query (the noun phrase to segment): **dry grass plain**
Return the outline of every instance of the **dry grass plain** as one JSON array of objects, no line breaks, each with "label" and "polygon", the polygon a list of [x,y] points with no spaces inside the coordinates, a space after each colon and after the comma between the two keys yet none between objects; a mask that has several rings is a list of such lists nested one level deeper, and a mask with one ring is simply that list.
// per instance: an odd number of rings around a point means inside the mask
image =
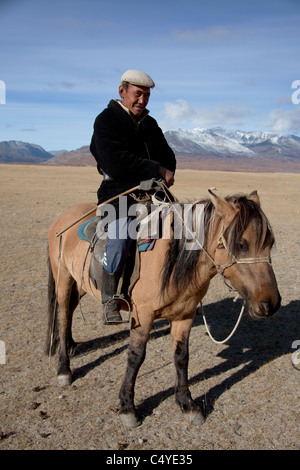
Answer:
[{"label": "dry grass plain", "polygon": [[[194,398],[203,408],[207,420],[200,429],[183,420],[180,410],[175,406],[172,386],[174,375],[168,324],[162,321],[155,322],[148,346],[146,359],[140,371],[136,386],[136,403],[143,420],[142,426],[134,429],[123,428],[118,417],[118,394],[127,360],[128,325],[104,327],[101,322],[100,307],[94,299],[86,297],[81,301],[84,318],[78,308],[74,316],[74,339],[82,344],[81,353],[70,360],[75,377],[72,386],[59,388],[56,381],[56,356],[50,360],[44,355],[47,303],[47,233],[52,220],[62,211],[74,204],[85,201],[96,201],[95,193],[101,181],[94,168],[11,165],[0,165],[1,211],[0,262],[1,276],[0,339],[6,345],[6,364],[0,364],[0,449],[27,450],[95,449],[102,450],[178,450],[299,449],[300,419],[300,372],[292,365],[293,341],[300,341],[299,292],[300,239],[299,228],[300,174],[268,174],[186,171],[178,171],[173,191],[178,198],[197,199],[207,195],[207,188],[214,186],[220,195],[258,190],[263,208],[268,216],[275,232],[276,244],[273,254],[273,264],[282,298],[282,309],[271,319],[255,323],[245,313],[237,331],[227,345],[216,345],[207,337],[201,316],[197,316],[191,333],[189,374],[191,392]],[[207,318],[216,337],[223,338],[235,323],[239,310],[220,279],[215,279],[204,301]]]}]

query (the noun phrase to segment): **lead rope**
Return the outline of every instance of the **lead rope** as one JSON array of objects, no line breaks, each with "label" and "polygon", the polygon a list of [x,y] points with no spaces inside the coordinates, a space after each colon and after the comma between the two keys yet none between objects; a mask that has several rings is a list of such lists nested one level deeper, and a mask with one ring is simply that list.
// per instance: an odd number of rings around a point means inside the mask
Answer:
[{"label": "lead rope", "polygon": [[[208,334],[212,341],[216,344],[223,344],[229,340],[232,337],[236,330],[241,320],[244,310],[246,301],[244,299],[239,316],[235,325],[233,329],[229,335],[223,340],[220,341],[215,339],[211,334],[210,331],[209,327],[207,323],[202,302],[200,301],[202,315],[204,322],[205,327]],[[235,302],[239,296],[238,294],[234,299],[233,301]]]},{"label": "lead rope", "polygon": [[[179,212],[177,210],[171,199],[168,194],[168,192],[173,196],[168,187],[166,190],[166,186],[164,182],[160,182],[161,187],[166,195],[170,203],[186,228],[193,237],[194,240],[216,267],[217,271],[222,277],[225,284],[229,289],[231,291],[237,291],[233,287],[229,285],[224,276],[224,269],[221,271],[220,266],[216,265],[213,259],[196,238],[193,233],[190,229],[185,223]],[[229,335],[225,339],[221,341],[216,340],[211,334],[206,319],[202,302],[200,301],[202,315],[205,327],[209,336],[214,343],[219,344],[223,344],[231,338],[235,332],[241,320],[245,307],[245,300],[244,300],[239,316],[235,325],[233,329]],[[236,296],[233,300],[235,303],[239,296],[238,292]]]}]

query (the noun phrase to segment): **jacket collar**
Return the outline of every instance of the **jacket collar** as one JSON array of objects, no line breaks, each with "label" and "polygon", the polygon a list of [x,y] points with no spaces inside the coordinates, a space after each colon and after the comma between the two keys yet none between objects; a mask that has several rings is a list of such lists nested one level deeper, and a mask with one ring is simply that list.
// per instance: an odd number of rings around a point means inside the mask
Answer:
[{"label": "jacket collar", "polygon": [[139,125],[148,115],[149,114],[149,110],[145,109],[141,115],[137,118],[132,114],[128,108],[124,106],[120,100],[116,99],[115,102],[119,104],[121,107],[121,108],[125,110],[130,117],[131,117],[135,124]]}]

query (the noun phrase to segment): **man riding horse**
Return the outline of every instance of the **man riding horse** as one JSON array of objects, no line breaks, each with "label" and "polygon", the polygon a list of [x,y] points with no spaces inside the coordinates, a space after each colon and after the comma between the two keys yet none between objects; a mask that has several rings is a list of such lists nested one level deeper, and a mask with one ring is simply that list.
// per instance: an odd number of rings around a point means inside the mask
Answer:
[{"label": "man riding horse", "polygon": [[[150,89],[156,85],[147,73],[136,70],[129,70],[122,75],[119,90],[120,100],[111,100],[108,105],[96,118],[90,149],[97,162],[97,169],[104,178],[97,192],[99,204],[126,191],[144,180],[155,178],[163,178],[169,187],[174,184],[174,174],[176,166],[176,161],[174,153],[168,144],[156,120],[149,116],[149,112],[146,108],[150,97]],[[118,198],[113,203],[116,213],[116,219],[107,225],[107,239],[103,264],[101,295],[104,312],[104,324],[114,324],[122,321],[119,302],[114,296],[118,286],[132,242],[128,232],[128,226],[133,218],[120,216]],[[136,198],[139,194],[127,195],[127,208],[136,203]]]}]

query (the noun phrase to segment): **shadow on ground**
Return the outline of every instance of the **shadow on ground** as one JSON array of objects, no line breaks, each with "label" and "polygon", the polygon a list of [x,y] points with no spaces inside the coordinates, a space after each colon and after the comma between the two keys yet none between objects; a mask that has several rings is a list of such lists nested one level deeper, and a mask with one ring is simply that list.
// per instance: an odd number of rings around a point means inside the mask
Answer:
[{"label": "shadow on ground", "polygon": [[[224,359],[222,363],[203,370],[197,374],[189,377],[189,385],[194,385],[214,376],[220,375],[231,370],[231,374],[216,386],[206,391],[204,395],[194,398],[196,402],[203,410],[204,415],[208,416],[213,410],[215,401],[226,391],[261,367],[279,357],[293,352],[292,345],[295,340],[300,340],[300,326],[299,317],[300,301],[296,300],[281,308],[279,312],[272,318],[260,321],[253,321],[245,312],[237,331],[218,355]],[[213,332],[216,339],[221,339],[229,333],[234,325],[239,308],[229,299],[206,305],[205,314],[210,328]],[[118,343],[129,337],[129,331],[127,330],[79,344],[77,354],[84,354],[104,348],[111,344]],[[149,397],[139,405],[138,412],[142,420],[153,413],[160,403],[172,395],[174,391],[173,386]],[[74,370],[74,380],[83,377],[96,367],[127,349],[127,344],[116,348],[113,352],[102,355],[94,361]],[[170,331],[169,324],[164,320],[158,320],[154,324],[150,339],[154,340],[159,337],[168,335]],[[193,329],[203,326],[203,321],[199,308],[194,322]],[[202,408],[205,402],[205,409]]]}]

